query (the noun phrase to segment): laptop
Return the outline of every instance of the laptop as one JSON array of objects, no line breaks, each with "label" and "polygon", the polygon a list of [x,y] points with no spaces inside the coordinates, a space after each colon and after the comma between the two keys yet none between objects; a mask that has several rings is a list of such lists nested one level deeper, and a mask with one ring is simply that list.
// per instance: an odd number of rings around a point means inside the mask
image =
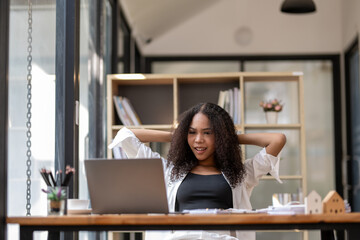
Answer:
[{"label": "laptop", "polygon": [[169,213],[164,177],[162,160],[158,158],[153,159],[89,159],[84,161],[87,180],[92,210],[93,214],[111,214],[134,213]]}]

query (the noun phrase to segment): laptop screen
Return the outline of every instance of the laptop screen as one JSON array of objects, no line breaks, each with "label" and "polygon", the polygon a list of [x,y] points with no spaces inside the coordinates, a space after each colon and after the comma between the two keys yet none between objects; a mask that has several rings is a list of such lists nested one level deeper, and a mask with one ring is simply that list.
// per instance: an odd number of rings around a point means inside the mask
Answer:
[{"label": "laptop screen", "polygon": [[91,159],[85,160],[85,168],[92,210],[92,213],[99,214],[143,213],[168,213],[168,206],[162,161],[159,157],[155,159]]}]

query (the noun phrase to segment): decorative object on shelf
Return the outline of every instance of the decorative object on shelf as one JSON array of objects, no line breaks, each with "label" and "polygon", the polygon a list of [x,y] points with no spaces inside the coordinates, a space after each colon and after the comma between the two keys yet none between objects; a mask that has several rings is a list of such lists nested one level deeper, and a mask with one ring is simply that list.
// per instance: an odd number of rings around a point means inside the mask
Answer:
[{"label": "decorative object on shelf", "polygon": [[55,178],[51,170],[47,170],[43,167],[39,172],[47,186],[47,189],[42,189],[43,192],[47,194],[47,215],[65,215],[67,212],[68,184],[69,185],[72,176],[76,169],[69,167],[71,166],[66,166],[65,172],[65,176],[63,176],[63,171],[61,170],[57,171]]},{"label": "decorative object on shelf", "polygon": [[269,111],[265,113],[266,115],[266,120],[268,124],[277,124],[278,118],[278,112],[270,111]]},{"label": "decorative object on shelf", "polygon": [[320,195],[314,190],[313,191],[312,190],[306,198],[305,196],[305,214],[321,214],[322,212],[322,200]]},{"label": "decorative object on shelf", "polygon": [[316,7],[314,2],[312,1],[314,0],[284,0],[284,1],[281,6],[281,12],[293,14],[300,14],[307,13],[311,13],[316,11]]},{"label": "decorative object on shelf", "polygon": [[65,206],[68,194],[68,187],[66,186],[59,186],[51,187],[53,186],[48,186],[47,190],[42,189],[43,192],[47,193],[47,214],[50,215],[65,215],[66,213],[66,206]]},{"label": "decorative object on shelf", "polygon": [[280,100],[274,99],[273,100],[265,101],[266,102],[262,101],[260,103],[260,107],[262,107],[266,115],[266,119],[268,124],[276,124],[277,122],[278,116],[278,112],[282,111],[283,107],[283,105]]},{"label": "decorative object on shelf", "polygon": [[330,191],[329,192],[323,200],[322,203],[322,209],[324,214],[332,214],[330,215],[344,214],[345,212],[345,204],[343,198],[334,190]]}]

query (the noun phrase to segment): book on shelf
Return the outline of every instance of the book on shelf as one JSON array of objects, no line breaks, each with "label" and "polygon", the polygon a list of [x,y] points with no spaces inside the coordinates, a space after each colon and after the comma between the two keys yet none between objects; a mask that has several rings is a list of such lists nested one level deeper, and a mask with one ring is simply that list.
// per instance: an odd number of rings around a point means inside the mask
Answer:
[{"label": "book on shelf", "polygon": [[126,112],[121,100],[122,99],[118,96],[113,96],[113,99],[115,107],[117,114],[123,125],[127,126],[134,125],[133,123]]},{"label": "book on shelf", "polygon": [[241,122],[241,92],[239,88],[235,87],[234,90],[234,96],[235,94],[234,100],[236,108],[236,111],[233,113],[236,114],[235,120],[236,118],[235,124],[240,124]]},{"label": "book on shelf", "polygon": [[241,122],[241,113],[240,109],[241,103],[241,92],[236,86],[235,88],[226,90],[221,90],[219,93],[218,101],[218,105],[226,110],[232,118],[234,122],[234,124],[240,124]]},{"label": "book on shelf", "polygon": [[127,126],[136,125],[136,126],[141,125],[141,123],[140,119],[134,109],[128,98],[119,96],[113,96],[113,99],[117,114],[123,125]]},{"label": "book on shelf", "polygon": [[233,90],[233,96],[234,104],[233,115],[234,115],[233,119],[235,124],[239,123],[238,116],[239,118],[238,113],[240,111],[240,107],[238,103],[239,96],[238,98],[239,92],[239,90],[236,86]]},{"label": "book on shelf", "polygon": [[225,90],[224,92],[223,90],[223,99],[224,99],[222,103],[223,104],[218,106],[220,106],[229,113],[229,114],[232,118],[232,115],[230,111],[230,97],[229,90]]},{"label": "book on shelf", "polygon": [[229,107],[228,112],[229,112],[231,117],[234,119],[234,93],[233,89],[229,89],[228,91],[229,99]]},{"label": "book on shelf", "polygon": [[218,105],[221,107],[224,107],[225,97],[225,91],[222,91],[222,89],[219,93],[218,101]]},{"label": "book on shelf", "polygon": [[121,99],[124,106],[125,110],[128,114],[130,118],[133,123],[133,125],[135,125],[137,126],[142,124],[138,115],[134,109],[134,108],[131,103],[129,99],[125,97],[121,97],[123,98]]}]

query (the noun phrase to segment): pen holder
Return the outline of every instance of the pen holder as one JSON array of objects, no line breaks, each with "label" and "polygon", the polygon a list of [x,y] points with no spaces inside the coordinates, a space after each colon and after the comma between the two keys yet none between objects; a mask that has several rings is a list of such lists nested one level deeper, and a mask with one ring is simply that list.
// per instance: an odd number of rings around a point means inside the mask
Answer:
[{"label": "pen holder", "polygon": [[66,211],[67,209],[66,204],[68,196],[68,188],[67,186],[59,187],[50,187],[50,185],[47,189],[47,215],[57,215],[61,216],[62,215],[66,215]]}]

